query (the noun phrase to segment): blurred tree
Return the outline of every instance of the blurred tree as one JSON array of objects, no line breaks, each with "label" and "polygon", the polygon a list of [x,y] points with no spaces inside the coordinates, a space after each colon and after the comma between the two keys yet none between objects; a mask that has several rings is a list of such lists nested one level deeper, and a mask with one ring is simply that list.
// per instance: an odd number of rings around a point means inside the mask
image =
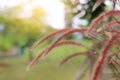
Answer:
[{"label": "blurred tree", "polygon": [[[62,0],[65,5],[65,19],[66,27],[70,27],[77,28],[84,26],[86,26],[90,24],[92,20],[93,19],[97,16],[102,12],[105,10],[105,6],[103,2],[102,5],[100,5],[93,13],[92,10],[92,6],[95,4],[96,0]],[[82,35],[77,35],[76,33],[73,37],[73,35],[68,38],[70,38],[81,39]]]},{"label": "blurred tree", "polygon": [[63,2],[65,5],[65,19],[66,27],[72,27],[72,18],[76,15],[73,13],[73,9],[74,9],[76,5],[73,4],[71,0],[63,0]]},{"label": "blurred tree", "polygon": [[0,41],[1,39],[0,44],[0,51],[7,51],[11,48],[9,47],[18,46],[20,49],[20,55],[23,55],[24,51],[25,48],[28,47],[30,48],[32,44],[36,39],[42,37],[44,33],[45,34],[46,34],[51,30],[53,30],[49,27],[48,26],[43,19],[45,18],[45,14],[44,10],[40,7],[33,7],[30,12],[31,14],[30,16],[29,14],[29,18],[27,14],[24,14],[24,17],[23,15],[24,11],[23,13],[24,6],[18,5],[18,6],[6,8],[0,13],[0,24],[4,26],[4,28],[1,32],[0,30]]},{"label": "blurred tree", "polygon": [[[99,14],[105,10],[105,4],[103,2],[102,5],[99,6],[94,12],[92,12],[92,7],[95,4],[96,0],[62,0],[65,5],[65,22],[66,22],[66,26],[69,26],[70,27],[70,26],[72,27],[73,26],[74,27],[73,23],[74,24],[74,22],[75,22],[75,24],[78,24],[78,26],[82,26],[83,25],[82,22],[79,21],[82,21],[81,19],[85,19],[89,21],[89,24],[91,22],[92,19],[99,15]],[[75,18],[77,18],[76,21],[78,21],[78,22],[76,22],[74,21]],[[81,23],[79,24],[79,23]]]}]

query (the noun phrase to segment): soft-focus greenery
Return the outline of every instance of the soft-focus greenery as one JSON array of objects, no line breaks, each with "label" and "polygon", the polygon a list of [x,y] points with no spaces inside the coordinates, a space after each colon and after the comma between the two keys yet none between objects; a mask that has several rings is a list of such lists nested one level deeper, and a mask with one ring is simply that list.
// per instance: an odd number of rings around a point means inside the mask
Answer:
[{"label": "soft-focus greenery", "polygon": [[[4,65],[0,65],[0,80],[35,80],[33,79],[38,80],[73,80],[74,76],[75,78],[76,73],[79,68],[81,62],[84,57],[82,56],[77,56],[77,57],[72,59],[65,64],[60,67],[57,66],[57,65],[61,59],[65,58],[65,56],[69,56],[68,55],[73,53],[76,52],[80,51],[82,52],[86,50],[83,48],[70,46],[68,47],[63,46],[61,47],[55,48],[54,50],[49,53],[49,55],[48,55],[39,61],[38,64],[33,67],[30,71],[26,71],[26,68],[29,62],[28,57],[27,58],[28,54],[27,50],[26,53],[24,56],[20,57],[16,57],[8,58],[4,60],[4,59],[1,60],[1,64],[4,63]],[[34,56],[37,55],[37,54],[39,51],[40,50],[46,45],[48,44],[46,43],[44,43],[40,48],[35,50],[34,52]],[[86,44],[91,45],[91,43],[89,41],[85,40],[86,41],[81,41],[81,42]]]},{"label": "soft-focus greenery", "polygon": [[2,28],[4,29],[0,30],[0,53],[5,53],[11,49],[11,47],[31,47],[32,44],[33,46],[34,41],[35,41],[39,38],[40,38],[44,35],[53,30],[53,29],[48,26],[43,19],[44,19],[46,14],[42,8],[40,7],[36,7],[32,9],[31,13],[32,15],[28,17],[21,17],[20,14],[22,14],[22,9],[25,7],[20,5],[13,7],[9,8],[5,8],[2,12],[1,14],[0,12],[0,28],[4,27]]},{"label": "soft-focus greenery", "polygon": [[15,58],[11,59],[7,59],[7,61],[9,65],[8,67],[0,67],[0,71],[1,75],[0,76],[0,80],[35,80],[33,79],[40,80],[73,80],[74,77],[77,70],[79,66],[78,62],[77,64],[72,61],[73,62],[68,63],[68,64],[61,67],[56,67],[57,62],[56,62],[52,60],[44,60],[39,62],[39,64],[38,64],[30,71],[25,71],[27,65],[25,59],[21,58],[23,59],[19,58]]}]

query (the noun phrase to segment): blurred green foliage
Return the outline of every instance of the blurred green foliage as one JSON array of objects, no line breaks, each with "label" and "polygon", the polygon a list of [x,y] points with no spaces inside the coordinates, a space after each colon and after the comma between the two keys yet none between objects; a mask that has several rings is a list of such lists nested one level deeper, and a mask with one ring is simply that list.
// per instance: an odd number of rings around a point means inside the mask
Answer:
[{"label": "blurred green foliage", "polygon": [[0,31],[0,52],[3,51],[3,52],[9,50],[11,47],[16,46],[26,46],[30,47],[34,42],[37,39],[41,37],[51,31],[52,31],[52,28],[51,28],[47,25],[46,24],[43,20],[45,18],[45,14],[46,14],[42,8],[40,7],[36,7],[31,10],[32,15],[31,16],[27,18],[28,17],[23,18],[25,17],[20,17],[19,14],[22,13],[23,6],[14,6],[16,7],[7,8],[2,11],[2,13],[0,13],[0,25],[1,25],[0,27],[3,27],[3,30]]}]

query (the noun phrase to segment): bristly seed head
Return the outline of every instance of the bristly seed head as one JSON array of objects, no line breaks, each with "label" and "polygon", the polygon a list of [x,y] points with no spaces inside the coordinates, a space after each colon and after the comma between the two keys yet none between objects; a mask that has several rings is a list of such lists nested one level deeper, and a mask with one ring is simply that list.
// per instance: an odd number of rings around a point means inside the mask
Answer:
[{"label": "bristly seed head", "polygon": [[[80,28],[76,29],[70,28],[59,30],[49,34],[40,40],[34,45],[32,49],[34,49],[45,41],[55,36],[55,35],[60,34],[60,36],[54,41],[39,53],[32,61],[28,66],[27,71],[42,57],[46,55],[52,50],[57,47],[66,45],[70,45],[75,46],[87,48],[85,52],[78,52],[70,55],[61,61],[59,65],[61,65],[63,64],[72,58],[80,55],[84,55],[85,56],[91,60],[95,60],[93,61],[97,63],[94,65],[92,65],[92,67],[95,66],[92,69],[92,74],[91,76],[92,80],[99,80],[101,75],[100,75],[104,66],[108,64],[111,68],[114,71],[112,72],[119,72],[117,66],[120,66],[119,62],[117,61],[118,59],[118,55],[120,51],[120,50],[115,49],[116,51],[116,53],[112,52],[112,50],[111,50],[114,45],[118,47],[116,48],[120,48],[119,46],[120,44],[119,45],[120,28],[118,27],[113,30],[109,29],[120,24],[120,20],[116,20],[108,22],[102,26],[101,25],[98,29],[97,26],[104,18],[107,18],[113,16],[120,15],[120,11],[118,10],[110,10],[112,11],[108,11],[101,14],[96,18],[94,19],[88,29],[86,28]],[[76,32],[79,33],[88,38],[91,40],[92,40],[92,45],[88,47],[88,46],[82,44],[82,43],[72,40],[63,40],[63,39]],[[100,4],[101,4],[103,0],[98,0],[100,1],[97,1],[93,8],[94,11]],[[113,56],[111,57],[111,52]],[[102,40],[101,38],[102,36]],[[106,62],[107,64],[105,64]],[[101,3],[98,3],[99,2]]]}]

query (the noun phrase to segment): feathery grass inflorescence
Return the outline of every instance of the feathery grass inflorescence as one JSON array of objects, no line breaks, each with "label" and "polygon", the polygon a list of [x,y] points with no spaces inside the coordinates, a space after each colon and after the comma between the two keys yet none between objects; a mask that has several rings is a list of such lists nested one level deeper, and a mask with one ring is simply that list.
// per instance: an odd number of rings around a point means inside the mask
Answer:
[{"label": "feathery grass inflorescence", "polygon": [[41,44],[52,37],[53,37],[57,34],[64,32],[71,29],[72,28],[65,28],[67,29],[58,30],[54,32],[50,33],[50,34],[44,37],[37,42],[35,44],[32,48],[32,50],[33,50]]},{"label": "feathery grass inflorescence", "polygon": [[111,16],[115,16],[120,15],[120,11],[118,10],[113,10],[105,12],[104,12],[99,15],[99,16],[94,19],[89,27],[88,31],[86,33],[87,36],[92,36],[96,35],[97,29],[97,25],[105,18],[107,18]]},{"label": "feathery grass inflorescence", "polygon": [[120,21],[112,21],[107,23],[101,27],[97,29],[97,32],[105,31],[107,29],[111,28],[115,26],[120,25]]},{"label": "feathery grass inflorescence", "polygon": [[62,60],[59,64],[60,67],[62,65],[72,58],[77,56],[80,55],[86,55],[86,52],[80,52],[82,53],[78,52],[76,53],[74,53],[68,56]]},{"label": "feathery grass inflorescence", "polygon": [[[64,38],[72,34],[73,33],[78,32],[84,34],[86,30],[85,28],[80,28],[82,29],[71,29],[73,30],[69,29],[64,33],[62,34],[64,35],[62,35],[55,41],[48,46],[36,56],[28,66],[27,70],[29,70],[39,59],[41,57],[44,55],[44,57],[47,53],[48,55],[48,51],[49,52],[56,46],[58,42],[62,40]],[[43,38],[42,40],[45,39],[49,39],[47,38]],[[59,31],[58,30],[58,32],[59,32]],[[56,33],[57,33],[57,32],[56,31]],[[54,34],[53,33],[53,35],[54,35]],[[48,36],[49,36],[49,35],[48,34]],[[52,36],[52,35],[51,34],[51,36]],[[41,41],[41,42],[42,42],[43,41]],[[38,43],[39,43],[39,42],[38,41]],[[78,45],[78,44],[77,43],[77,45]]]},{"label": "feathery grass inflorescence", "polygon": [[85,46],[82,46],[88,49],[86,52],[80,52],[74,53],[68,56],[59,63],[59,66],[65,63],[72,58],[77,56],[82,55],[95,59],[98,57],[98,51],[94,50],[96,46],[100,44],[102,42],[96,42],[92,45],[91,46],[90,48],[89,48]]},{"label": "feathery grass inflorescence", "polygon": [[93,74],[91,75],[93,75],[91,80],[99,80],[101,71],[103,66],[104,66],[105,62],[106,61],[108,57],[109,51],[111,48],[113,44],[114,46],[114,40],[115,42],[116,38],[120,36],[120,32],[116,32],[112,37],[110,40],[108,40],[104,47],[102,49],[100,55],[97,60],[96,63],[95,67],[93,71]]},{"label": "feathery grass inflorescence", "polygon": [[59,42],[55,45],[57,46],[66,45],[70,45],[79,46],[87,48],[86,46],[79,42],[72,40],[63,40]]},{"label": "feathery grass inflorescence", "polygon": [[[120,73],[118,67],[120,67],[120,63],[117,61],[120,60],[119,56],[120,50],[120,40],[119,42],[120,36],[120,29],[119,24],[120,26],[120,20],[117,20],[115,17],[114,20],[106,22],[106,24],[102,24],[104,25],[100,26],[97,28],[97,25],[105,18],[114,17],[112,16],[120,15],[120,11],[118,10],[110,10],[112,11],[108,11],[101,14],[92,21],[91,25],[87,28],[80,28],[76,29],[72,28],[68,28],[56,31],[52,33],[51,33],[44,37],[35,44],[32,49],[34,49],[40,45],[45,41],[53,37],[58,34],[60,34],[60,36],[54,41],[49,45],[41,51],[39,53],[32,61],[28,66],[27,70],[29,70],[41,57],[45,56],[52,50],[57,47],[62,46],[72,45],[73,46],[77,46],[81,48],[82,47],[86,48],[86,51],[84,52],[75,52],[64,58],[59,64],[59,66],[65,63],[69,60],[77,56],[82,56],[80,55],[86,56],[87,60],[89,60],[90,65],[86,66],[89,67],[90,67],[90,71],[92,71],[92,74],[88,74],[91,76],[91,80],[99,80],[103,79],[101,78],[103,71],[103,67],[104,69],[107,64],[111,70],[113,74],[115,74],[114,78],[116,79],[120,79],[120,74],[117,73]],[[93,41],[91,46],[87,46],[86,44],[81,44],[83,43],[73,40],[62,40],[74,33],[77,33],[75,32],[79,33]],[[94,11],[103,1],[104,0],[102,0],[98,0],[95,4],[93,8]],[[84,71],[83,74],[78,74],[79,76],[84,75]],[[93,64],[91,64],[92,62],[93,60]],[[86,69],[89,70],[89,68]],[[79,78],[75,79],[78,80],[78,79]],[[99,2],[101,3],[98,3]]]},{"label": "feathery grass inflorescence", "polygon": [[100,4],[105,0],[97,0],[92,9],[92,11],[96,11],[95,10],[99,5],[100,7]]},{"label": "feathery grass inflorescence", "polygon": [[113,54],[110,60],[111,63],[117,56],[118,58],[118,56],[120,52],[120,50],[118,50],[118,51],[114,53],[114,56]]}]

